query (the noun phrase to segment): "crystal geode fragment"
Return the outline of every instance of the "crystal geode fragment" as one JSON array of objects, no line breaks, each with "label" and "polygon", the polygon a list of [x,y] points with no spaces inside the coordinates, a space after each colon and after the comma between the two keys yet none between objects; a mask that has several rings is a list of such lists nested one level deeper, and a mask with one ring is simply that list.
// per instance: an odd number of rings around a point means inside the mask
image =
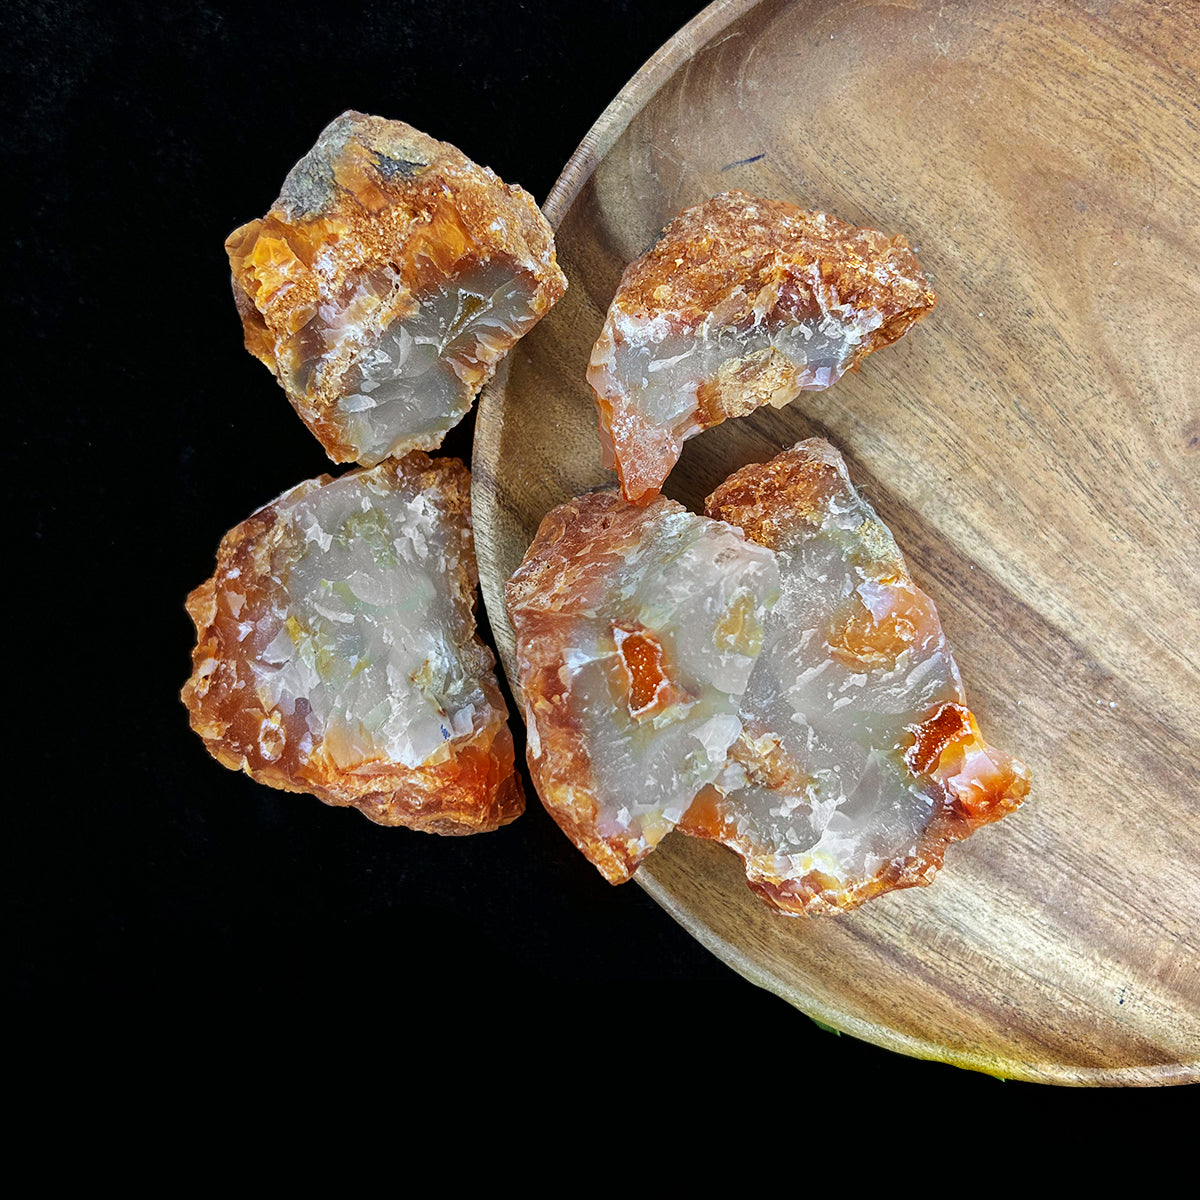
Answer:
[{"label": "crystal geode fragment", "polygon": [[567,283],[556,261],[552,232],[531,196],[465,157],[460,151],[405,124],[350,111],[324,129],[313,149],[291,170],[269,214],[236,230],[225,242],[247,349],[273,371],[300,415],[335,462],[357,461],[369,466],[412,449],[433,449],[461,419],[501,358],[563,295]]},{"label": "crystal geode fragment", "polygon": [[644,508],[631,506],[612,493],[595,493],[570,501],[547,514],[523,562],[507,585],[507,608],[517,635],[518,688],[528,728],[528,763],[539,795],[558,824],[610,882],[624,881],[725,766],[727,752],[741,731],[737,704],[761,646],[765,611],[776,595],[778,579],[772,552],[746,541],[736,528],[692,514],[663,496]]},{"label": "crystal geode fragment", "polygon": [[752,464],[736,472],[707,499],[706,513],[741,528],[750,539],[775,551],[780,574],[780,599],[765,620],[764,644],[740,704],[742,733],[730,749],[726,768],[679,823],[685,832],[723,842],[742,856],[751,888],[785,913],[819,914],[849,909],[886,890],[929,883],[941,865],[946,845],[1017,808],[1029,790],[1029,773],[1021,762],[986,745],[966,703],[960,677],[931,599],[913,583],[890,531],[854,489],[840,454],[826,442],[813,438],[763,464]]},{"label": "crystal geode fragment", "polygon": [[218,761],[273,787],[313,793],[328,804],[355,806],[374,821],[448,835],[491,830],[514,819],[524,808],[506,709],[494,677],[494,658],[475,633],[474,612],[477,579],[469,505],[470,474],[460,462],[413,452],[402,460],[301,483],[236,527],[221,542],[215,575],[190,595],[187,606],[198,632],[191,677],[181,693],[194,727]]},{"label": "crystal geode fragment", "polygon": [[657,493],[678,459],[684,440],[733,416],[742,416],[765,404],[782,408],[803,390],[826,389],[870,352],[896,340],[936,305],[936,298],[905,241],[828,216],[732,190],[682,212],[666,227],[656,245],[626,269],[591,356],[588,378],[596,397],[605,467],[616,467],[625,498],[640,503]]}]

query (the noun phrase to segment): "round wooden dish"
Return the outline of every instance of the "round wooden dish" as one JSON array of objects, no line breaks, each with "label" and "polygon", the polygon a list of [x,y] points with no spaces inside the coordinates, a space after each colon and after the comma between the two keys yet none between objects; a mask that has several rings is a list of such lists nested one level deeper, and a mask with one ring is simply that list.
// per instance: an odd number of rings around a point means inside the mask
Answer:
[{"label": "round wooden dish", "polygon": [[548,508],[605,482],[585,364],[621,273],[679,209],[734,186],[908,237],[941,298],[932,316],[829,391],[713,429],[690,442],[665,491],[693,508],[736,467],[818,433],[845,451],[853,477],[895,532],[916,577],[936,599],[986,736],[1030,763],[1035,789],[1022,811],[953,848],[933,887],[890,894],[841,919],[781,919],[751,896],[732,853],[675,834],[642,866],[638,879],[691,933],[740,972],[825,1023],[885,1047],[1006,1076],[1064,1083],[1161,1083],[1200,1079],[1200,8],[1191,3],[869,2],[733,0],[708,7],[645,66],[590,131],[546,203],[571,291],[523,343],[483,399],[476,429],[474,502],[483,592],[503,662],[512,677],[513,643],[502,591]]}]

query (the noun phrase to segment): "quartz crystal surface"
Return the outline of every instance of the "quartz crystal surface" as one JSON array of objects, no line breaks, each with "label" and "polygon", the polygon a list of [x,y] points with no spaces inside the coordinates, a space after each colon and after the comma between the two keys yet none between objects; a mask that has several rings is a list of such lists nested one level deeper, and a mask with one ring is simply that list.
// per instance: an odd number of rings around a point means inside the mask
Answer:
[{"label": "quartz crystal surface", "polygon": [[460,462],[413,452],[402,460],[301,483],[236,527],[220,543],[216,572],[186,602],[198,632],[191,677],[182,691],[193,725],[217,760],[273,787],[313,793],[328,804],[355,806],[376,822],[453,835],[493,829],[514,819],[524,808],[506,709],[496,685],[493,656],[475,634],[474,610],[477,579],[469,505],[469,473]]},{"label": "quartz crystal surface", "polygon": [[614,493],[595,493],[570,501],[549,513],[507,589],[507,608],[516,631],[519,689],[528,729],[528,762],[538,793],[556,821],[611,883],[625,880],[725,765],[727,751],[741,733],[737,704],[762,644],[764,614],[777,593],[778,577],[772,552],[745,540],[738,529],[693,514],[662,496],[646,507],[632,507]]},{"label": "quartz crystal surface", "polygon": [[399,122],[347,111],[322,132],[314,148],[292,169],[268,215],[238,228],[225,242],[247,349],[272,369],[296,409],[334,461],[371,465],[413,449],[434,449],[465,414],[501,358],[562,296],[567,283],[557,264],[551,230],[531,197],[465,157],[459,150]]},{"label": "quartz crystal surface", "polygon": [[780,600],[766,617],[763,646],[740,704],[742,728],[723,770],[679,824],[686,832],[720,841],[743,856],[750,887],[783,912],[817,914],[849,909],[887,889],[928,884],[941,865],[946,845],[1015,809],[1028,793],[1029,776],[1024,764],[984,743],[931,599],[914,584],[890,532],[852,486],[840,454],[824,441],[813,438],[765,463],[738,470],[708,498],[706,513],[743,529],[747,537],[774,550],[780,573]]},{"label": "quartz crystal surface", "polygon": [[591,356],[588,378],[596,397],[605,467],[616,468],[625,498],[640,503],[656,494],[678,459],[684,440],[733,416],[742,416],[765,404],[782,408],[803,390],[826,389],[870,352],[895,341],[934,306],[936,298],[905,241],[828,216],[733,190],[684,211],[667,226],[657,244],[625,271]]}]

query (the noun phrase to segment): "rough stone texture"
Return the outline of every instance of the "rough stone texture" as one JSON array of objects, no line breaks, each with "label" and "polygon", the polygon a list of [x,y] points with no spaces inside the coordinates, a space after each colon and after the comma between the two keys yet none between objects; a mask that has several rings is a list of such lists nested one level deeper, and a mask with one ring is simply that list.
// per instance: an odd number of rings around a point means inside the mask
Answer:
[{"label": "rough stone texture", "polygon": [[727,748],[739,735],[738,702],[761,644],[765,611],[779,585],[772,552],[747,542],[737,529],[690,513],[662,496],[646,507],[632,507],[613,493],[595,493],[570,501],[549,513],[507,589],[507,607],[517,635],[518,689],[528,729],[528,762],[537,791],[554,819],[611,883],[625,880],[725,765]]},{"label": "rough stone texture", "polygon": [[268,215],[233,231],[226,243],[247,349],[272,369],[296,409],[334,461],[372,464],[415,448],[434,449],[465,413],[502,356],[544,315],[565,290],[566,281],[556,261],[551,230],[530,195],[469,160],[459,150],[398,122],[347,111],[324,130],[313,149],[292,169]]},{"label": "rough stone texture", "polygon": [[780,573],[780,599],[765,620],[764,645],[739,706],[743,732],[729,751],[727,767],[679,823],[684,832],[720,841],[742,855],[751,888],[783,912],[817,914],[849,909],[888,889],[928,884],[941,865],[946,845],[1017,808],[1030,788],[1025,765],[986,744],[966,703],[963,687],[932,600],[913,583],[891,533],[852,486],[842,456],[826,442],[813,438],[765,463],[746,466],[730,477],[706,502],[708,516],[730,522],[775,553]]},{"label": "rough stone texture", "polygon": [[518,817],[524,806],[506,708],[495,681],[493,656],[475,634],[474,613],[477,579],[469,506],[469,473],[460,462],[413,452],[402,460],[301,483],[236,527],[221,541],[215,575],[192,593],[186,605],[198,631],[192,675],[181,693],[194,727],[218,761],[273,787],[312,793],[331,805],[353,805],[374,821],[449,835],[491,830]]},{"label": "rough stone texture", "polygon": [[592,353],[588,376],[596,397],[605,467],[616,467],[625,498],[641,503],[656,494],[677,460],[685,440],[731,416],[742,416],[765,404],[782,408],[803,390],[826,389],[870,352],[894,341],[935,306],[936,299],[906,241],[790,205],[731,190],[683,212],[670,223],[652,249],[627,268]]}]

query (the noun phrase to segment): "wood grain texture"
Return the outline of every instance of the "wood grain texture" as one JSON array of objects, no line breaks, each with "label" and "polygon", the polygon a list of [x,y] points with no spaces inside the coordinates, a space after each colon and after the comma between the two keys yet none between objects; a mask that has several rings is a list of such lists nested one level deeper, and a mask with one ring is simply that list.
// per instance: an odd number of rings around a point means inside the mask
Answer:
[{"label": "wood grain texture", "polygon": [[550,506],[613,478],[601,469],[594,405],[583,372],[620,274],[680,209],[733,186],[908,237],[941,299],[932,317],[831,389],[711,430],[690,442],[664,490],[694,509],[734,469],[815,434],[844,450],[853,479],[894,531],[917,581],[934,596],[987,739],[1030,763],[1035,789],[1021,812],[952,849],[933,887],[888,895],[841,919],[781,919],[747,891],[737,859],[717,847],[672,835],[637,878],[691,932],[737,970],[823,1022],[886,1047],[1007,1076],[1083,1085],[1200,1080],[1200,7],[1189,2],[741,2],[712,5],[649,62],[590,132],[546,204],[571,290],[525,341],[484,396],[476,428],[474,506],[484,598],[509,677],[514,653],[502,588]]}]

